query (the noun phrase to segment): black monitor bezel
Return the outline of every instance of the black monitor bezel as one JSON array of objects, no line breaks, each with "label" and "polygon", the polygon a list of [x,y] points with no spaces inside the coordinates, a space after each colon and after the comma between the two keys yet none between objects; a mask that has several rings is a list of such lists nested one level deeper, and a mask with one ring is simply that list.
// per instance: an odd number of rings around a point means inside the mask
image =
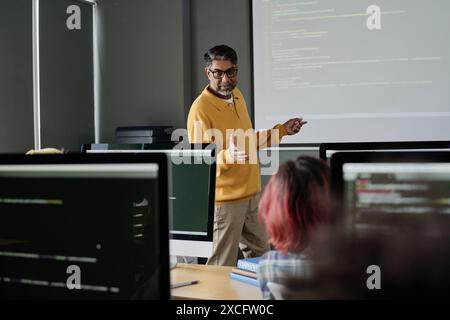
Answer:
[{"label": "black monitor bezel", "polygon": [[331,210],[331,223],[334,225],[342,225],[342,221],[344,220],[344,190],[343,167],[344,163],[379,163],[383,162],[392,163],[450,163],[450,151],[426,151],[422,152],[418,151],[410,152],[408,151],[400,152],[369,152],[338,152],[332,155],[330,162],[330,190],[332,207]]},{"label": "black monitor bezel", "polygon": [[[113,153],[114,149],[108,149],[108,146],[118,146],[122,145],[127,147],[127,149],[122,149],[129,151],[124,154],[134,153],[131,147],[135,147],[136,153],[142,154],[140,150],[173,150],[175,146],[179,145],[184,150],[201,150],[210,149],[212,162],[210,166],[209,195],[208,213],[207,236],[200,235],[176,234],[170,234],[170,239],[188,241],[194,241],[213,242],[213,234],[215,199],[216,173],[217,167],[216,158],[217,152],[216,145],[204,143],[192,144],[185,143],[179,144],[126,144],[110,143],[112,144],[103,143],[101,144],[84,144],[82,147],[82,152],[88,152],[88,150],[106,150],[110,151],[109,154]],[[116,150],[122,150],[121,148]]]},{"label": "black monitor bezel", "polygon": [[[156,143],[148,144],[150,143],[119,143],[113,142],[115,143],[90,143],[81,145],[81,153],[87,153],[88,150],[93,150],[93,147],[98,147],[102,148],[111,145],[117,146],[122,145],[129,147],[130,148],[126,150],[134,151],[132,150],[155,150],[172,149],[179,144],[178,142]],[[202,146],[204,144],[195,144],[198,146]],[[101,149],[95,149],[98,150],[103,150]],[[106,150],[111,150],[109,149],[103,149]]]},{"label": "black monitor bezel", "polygon": [[[414,149],[418,149],[417,153],[420,152],[420,149],[450,149],[450,141],[411,141],[409,142],[406,141],[402,142],[359,142],[327,143],[321,143],[319,146],[319,157],[324,160],[327,160],[326,152],[329,150],[344,151],[371,151],[384,152],[376,150],[391,150]],[[404,151],[407,152],[417,152],[415,151]]]},{"label": "black monitor bezel", "polygon": [[[0,165],[37,165],[60,164],[115,164],[150,163],[158,165],[158,189],[160,209],[161,216],[159,220],[159,259],[160,264],[159,291],[159,300],[170,300],[170,279],[169,256],[169,238],[168,215],[169,211],[168,206],[168,167],[167,156],[163,153],[153,153],[151,154],[50,154],[34,155],[12,154],[0,154]],[[162,218],[165,214],[165,219]]]}]

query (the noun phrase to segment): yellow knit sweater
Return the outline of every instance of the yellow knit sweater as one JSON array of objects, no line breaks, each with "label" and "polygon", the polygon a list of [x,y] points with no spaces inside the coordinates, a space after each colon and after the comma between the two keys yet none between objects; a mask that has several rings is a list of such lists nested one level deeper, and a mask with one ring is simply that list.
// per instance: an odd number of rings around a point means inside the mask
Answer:
[{"label": "yellow knit sweater", "polygon": [[[234,105],[218,97],[205,88],[192,105],[188,117],[187,125],[190,143],[216,143],[218,149],[217,160],[216,187],[216,202],[223,202],[234,201],[248,198],[261,190],[259,165],[257,161],[252,161],[257,154],[256,150],[262,147],[271,147],[271,135],[274,134],[274,138],[277,145],[286,133],[284,126],[279,124],[272,129],[279,129],[279,137],[271,130],[267,130],[263,134],[254,132],[243,95],[238,88],[233,89]],[[230,133],[226,129],[240,129],[253,135],[246,135],[245,144],[237,144],[250,155],[250,160],[243,164],[239,163],[231,163],[232,159],[227,151]],[[215,135],[213,129],[218,130]]]}]

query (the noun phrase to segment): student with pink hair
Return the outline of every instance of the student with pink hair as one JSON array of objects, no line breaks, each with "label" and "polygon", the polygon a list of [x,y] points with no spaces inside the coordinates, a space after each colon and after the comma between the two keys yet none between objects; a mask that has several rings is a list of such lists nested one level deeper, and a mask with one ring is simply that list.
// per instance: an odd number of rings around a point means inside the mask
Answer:
[{"label": "student with pink hair", "polygon": [[259,263],[258,277],[264,299],[273,299],[274,297],[269,287],[271,283],[276,284],[283,284],[289,279],[307,279],[311,273],[310,255],[312,248],[311,241],[313,237],[327,226],[329,222],[330,201],[329,192],[329,168],[324,161],[310,157],[300,157],[295,161],[288,161],[281,166],[276,174],[272,176],[264,192],[259,204],[259,219],[264,223],[270,243],[275,247],[276,251],[270,251],[263,255]]}]

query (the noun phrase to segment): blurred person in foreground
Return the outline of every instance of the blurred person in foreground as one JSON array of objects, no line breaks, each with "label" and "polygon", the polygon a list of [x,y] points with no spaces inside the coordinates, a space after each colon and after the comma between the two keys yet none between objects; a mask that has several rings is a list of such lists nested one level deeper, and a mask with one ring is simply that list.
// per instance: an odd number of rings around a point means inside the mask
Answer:
[{"label": "blurred person in foreground", "polygon": [[311,271],[311,262],[310,257],[314,250],[313,238],[318,234],[326,230],[329,222],[330,201],[329,192],[329,168],[324,161],[310,157],[300,157],[295,161],[289,161],[283,164],[269,182],[265,189],[259,205],[259,219],[264,223],[269,240],[276,250],[270,251],[263,255],[260,261],[258,271],[258,278],[264,299],[271,299],[278,298],[276,287],[285,283],[287,279],[309,279]]}]

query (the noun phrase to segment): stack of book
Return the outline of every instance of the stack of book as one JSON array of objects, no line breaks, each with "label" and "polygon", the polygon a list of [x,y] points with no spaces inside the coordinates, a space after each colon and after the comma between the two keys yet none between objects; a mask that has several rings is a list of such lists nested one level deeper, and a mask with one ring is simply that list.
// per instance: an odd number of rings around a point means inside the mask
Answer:
[{"label": "stack of book", "polygon": [[230,276],[231,279],[236,280],[250,284],[259,287],[259,283],[257,279],[257,271],[259,263],[260,257],[255,258],[239,259],[237,263],[237,267],[232,269]]}]

